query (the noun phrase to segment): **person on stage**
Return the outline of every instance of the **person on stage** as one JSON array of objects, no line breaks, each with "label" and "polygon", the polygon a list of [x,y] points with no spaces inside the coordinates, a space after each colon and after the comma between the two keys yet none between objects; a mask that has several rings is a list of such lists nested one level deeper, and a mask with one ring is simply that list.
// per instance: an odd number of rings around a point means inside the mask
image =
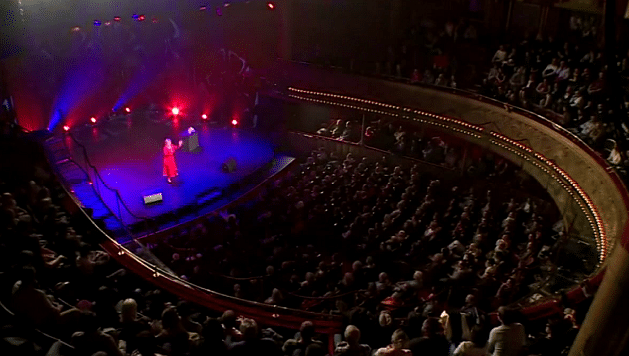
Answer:
[{"label": "person on stage", "polygon": [[182,146],[182,141],[180,140],[177,146],[173,145],[171,139],[166,139],[165,144],[163,150],[164,155],[163,166],[163,175],[167,177],[168,183],[172,183],[172,178],[178,175],[177,168],[175,161],[174,152]]}]

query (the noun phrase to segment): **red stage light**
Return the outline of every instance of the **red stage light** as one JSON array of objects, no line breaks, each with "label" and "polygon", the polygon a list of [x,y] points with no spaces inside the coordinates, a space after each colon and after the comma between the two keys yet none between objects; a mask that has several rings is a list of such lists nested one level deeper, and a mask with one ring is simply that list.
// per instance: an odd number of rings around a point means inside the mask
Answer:
[{"label": "red stage light", "polygon": [[115,16],[114,19],[114,21],[120,22],[121,21],[121,17],[119,16]]},{"label": "red stage light", "polygon": [[145,20],[145,15],[141,15],[138,17],[138,21],[142,21]]},{"label": "red stage light", "polygon": [[68,125],[64,125],[63,128],[63,130],[67,132],[68,130],[69,132],[70,128]]},{"label": "red stage light", "polygon": [[276,7],[275,6],[273,2],[268,2],[267,5],[268,8],[272,10]]},{"label": "red stage light", "polygon": [[91,117],[90,120],[91,123],[94,124],[98,121],[97,120],[95,117]]},{"label": "red stage light", "polygon": [[201,6],[200,9],[200,11],[204,11],[208,8],[205,6]]},{"label": "red stage light", "polygon": [[207,119],[207,115],[206,114],[202,114],[201,117],[204,121],[205,120]]},{"label": "red stage light", "polygon": [[232,126],[237,126],[238,124],[238,120],[234,119],[231,121]]},{"label": "red stage light", "polygon": [[128,114],[129,113],[131,112],[131,109],[128,107],[126,107],[125,110]]},{"label": "red stage light", "polygon": [[173,115],[177,116],[178,115],[180,111],[179,108],[175,107],[171,109],[171,111]]}]

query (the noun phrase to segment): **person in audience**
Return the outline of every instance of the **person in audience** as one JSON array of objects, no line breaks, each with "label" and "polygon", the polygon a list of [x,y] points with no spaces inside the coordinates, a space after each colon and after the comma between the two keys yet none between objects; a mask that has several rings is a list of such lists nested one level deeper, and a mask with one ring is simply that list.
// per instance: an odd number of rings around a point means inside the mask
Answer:
[{"label": "person in audience", "polygon": [[224,332],[225,337],[224,337],[226,345],[229,345],[234,342],[241,341],[242,339],[242,333],[239,331],[238,322],[235,312],[232,310],[226,310],[222,315],[221,320]]},{"label": "person in audience", "polygon": [[414,354],[408,349],[409,343],[409,339],[406,333],[402,329],[398,329],[393,332],[391,339],[391,344],[386,347],[378,349],[374,354],[374,356],[400,356],[404,355],[408,356],[412,356]]},{"label": "person in audience", "polygon": [[427,318],[422,325],[422,336],[410,340],[408,347],[412,352],[413,355],[425,355],[444,356],[448,356],[450,351],[450,344],[444,335],[443,328],[438,318]]},{"label": "person in audience", "polygon": [[98,320],[95,313],[87,311],[81,313],[79,320],[79,330],[72,335],[72,344],[75,348],[77,353],[81,355],[91,355],[99,351],[103,352],[108,356],[123,356],[124,354],[118,347],[116,340],[111,336],[99,329]]},{"label": "person in audience", "polygon": [[496,64],[500,64],[501,65],[505,60],[507,56],[507,52],[504,45],[500,45],[498,49],[495,53],[492,59],[492,62]]},{"label": "person in audience", "polygon": [[523,352],[526,345],[526,335],[523,325],[517,322],[515,311],[503,306],[498,309],[498,319],[501,323],[501,325],[492,329],[490,332],[487,344],[487,351],[493,356],[518,356]]},{"label": "person in audience", "polygon": [[235,342],[230,345],[228,349],[230,355],[238,356],[243,355],[243,356],[256,354],[273,356],[274,355],[282,356],[280,348],[271,339],[265,338],[261,338],[258,326],[255,320],[246,318],[240,322],[240,330],[243,336],[242,341]]},{"label": "person in audience", "polygon": [[551,63],[547,65],[545,69],[542,72],[542,77],[545,78],[553,79],[556,77],[558,69],[559,69],[558,60],[557,58],[553,58]]},{"label": "person in audience", "polygon": [[348,325],[345,330],[344,335],[345,341],[340,342],[336,347],[334,353],[335,356],[371,356],[371,347],[367,344],[360,344],[361,333],[357,326],[352,325]]},{"label": "person in audience", "polygon": [[43,291],[36,288],[37,282],[35,277],[36,273],[35,268],[26,266],[20,272],[20,278],[14,285],[12,291],[11,305],[17,316],[29,324],[36,328],[48,331],[53,331],[60,324],[64,323],[74,310],[70,310],[62,312],[63,306],[54,302],[52,298]]},{"label": "person in audience", "polygon": [[590,119],[578,127],[580,130],[577,135],[584,140],[590,145],[595,146],[601,142],[605,130],[604,125],[598,117],[597,115],[592,115]]},{"label": "person in audience", "polygon": [[525,67],[518,67],[515,72],[511,77],[509,80],[509,84],[511,88],[515,93],[519,92],[521,88],[525,86],[527,80],[525,71]]},{"label": "person in audience", "polygon": [[487,356],[487,335],[483,332],[483,328],[479,325],[475,325],[471,330],[471,336],[469,341],[464,341],[460,343],[454,351],[453,356]]},{"label": "person in audience", "polygon": [[310,321],[305,321],[301,324],[298,336],[296,338],[287,340],[283,345],[282,350],[285,354],[298,356],[299,355],[304,355],[307,347],[312,344],[321,344],[320,341],[315,339],[315,331],[314,324]]},{"label": "person in audience", "polygon": [[135,337],[137,344],[137,348],[133,349],[133,352],[129,353],[132,356],[164,356],[161,354],[157,353],[158,349],[156,340],[153,334],[150,331],[146,330],[137,334]]},{"label": "person in audience", "polygon": [[162,349],[167,350],[170,355],[184,355],[191,351],[193,345],[191,341],[193,338],[184,328],[180,317],[175,307],[168,307],[163,312],[161,318],[161,331],[157,334],[158,343],[161,344]]},{"label": "person in audience", "polygon": [[121,305],[119,335],[119,339],[126,341],[126,352],[130,353],[139,347],[137,337],[141,332],[150,330],[150,326],[145,321],[138,319],[137,310],[138,306],[136,300],[129,298],[123,301]]}]

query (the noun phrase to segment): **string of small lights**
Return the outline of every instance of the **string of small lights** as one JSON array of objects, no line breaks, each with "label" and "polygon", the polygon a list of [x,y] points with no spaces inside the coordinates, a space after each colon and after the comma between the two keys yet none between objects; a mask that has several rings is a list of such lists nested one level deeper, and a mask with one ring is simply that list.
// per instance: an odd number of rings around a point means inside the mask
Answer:
[{"label": "string of small lights", "polygon": [[[487,138],[491,144],[495,145],[521,158],[542,171],[562,187],[574,200],[587,220],[595,239],[598,252],[598,266],[602,264],[608,255],[609,243],[605,229],[605,225],[596,206],[583,188],[560,167],[548,158],[524,144],[495,131],[486,131],[483,127],[458,119],[428,112],[361,98],[338,94],[288,87],[288,97],[298,100],[320,104],[336,106],[367,112],[384,115],[431,125],[444,129],[471,136],[477,139]],[[371,108],[375,106],[380,109]]]}]

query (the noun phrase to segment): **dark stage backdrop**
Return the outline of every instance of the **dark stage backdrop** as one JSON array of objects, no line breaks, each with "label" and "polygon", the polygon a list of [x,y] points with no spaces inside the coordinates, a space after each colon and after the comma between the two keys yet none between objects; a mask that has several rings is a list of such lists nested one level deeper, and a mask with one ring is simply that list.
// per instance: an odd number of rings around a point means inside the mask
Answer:
[{"label": "dark stage backdrop", "polygon": [[[16,0],[2,2],[0,13],[10,20],[1,23],[2,56],[0,64],[2,83],[13,97],[19,124],[28,130],[52,128],[59,129],[64,124],[75,125],[87,123],[91,116],[103,117],[116,106],[138,107],[152,103],[165,110],[174,104],[187,109],[214,110],[223,99],[224,91],[217,76],[224,70],[217,52],[220,48],[230,49],[244,59],[253,68],[262,69],[278,57],[281,23],[281,11],[268,9],[264,0],[252,1],[236,0],[228,7],[223,6],[224,1],[168,0],[135,1],[119,0],[96,2],[89,0],[72,0],[23,2],[21,13]],[[132,14],[144,16],[144,21],[133,20]],[[200,4],[208,4],[206,10],[200,10]],[[115,16],[120,16],[121,22],[112,21]],[[100,21],[100,26],[93,25],[95,20]],[[281,6],[282,0],[275,2]]]}]

